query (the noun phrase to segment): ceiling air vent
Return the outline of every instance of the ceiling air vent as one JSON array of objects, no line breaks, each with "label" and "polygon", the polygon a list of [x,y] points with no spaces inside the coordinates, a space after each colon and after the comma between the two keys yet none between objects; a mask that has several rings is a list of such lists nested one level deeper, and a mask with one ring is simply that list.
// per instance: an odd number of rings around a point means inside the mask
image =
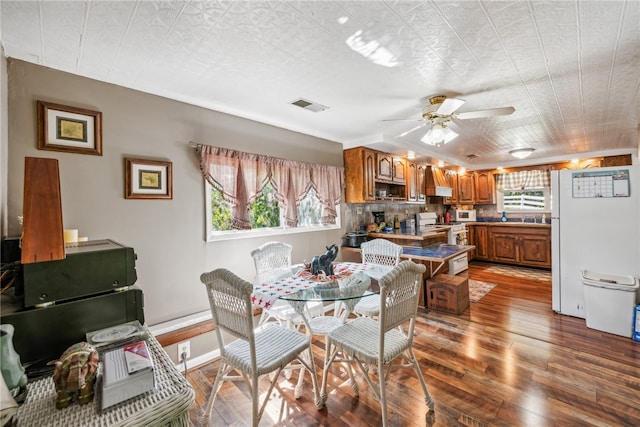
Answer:
[{"label": "ceiling air vent", "polygon": [[478,157],[477,155],[473,154],[468,154],[466,157],[467,160],[472,160]]},{"label": "ceiling air vent", "polygon": [[325,110],[329,108],[319,103],[315,103],[301,98],[292,102],[291,103],[291,104],[307,110],[309,110],[313,112],[320,112]]}]

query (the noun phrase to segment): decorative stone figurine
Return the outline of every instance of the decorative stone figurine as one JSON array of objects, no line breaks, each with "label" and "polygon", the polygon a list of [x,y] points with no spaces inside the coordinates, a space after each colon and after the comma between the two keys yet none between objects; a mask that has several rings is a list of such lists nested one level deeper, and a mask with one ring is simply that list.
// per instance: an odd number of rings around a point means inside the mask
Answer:
[{"label": "decorative stone figurine", "polygon": [[55,367],[53,378],[57,394],[56,404],[56,408],[61,409],[66,407],[75,401],[82,405],[92,401],[94,394],[94,384],[99,364],[99,355],[95,348],[88,343],[84,342],[80,342],[69,347],[55,363]]},{"label": "decorative stone figurine", "polygon": [[338,253],[338,248],[336,244],[331,245],[326,247],[327,251],[322,255],[313,257],[311,264],[311,274],[316,275],[322,271],[325,275],[329,276],[334,274],[333,262],[336,258]]}]

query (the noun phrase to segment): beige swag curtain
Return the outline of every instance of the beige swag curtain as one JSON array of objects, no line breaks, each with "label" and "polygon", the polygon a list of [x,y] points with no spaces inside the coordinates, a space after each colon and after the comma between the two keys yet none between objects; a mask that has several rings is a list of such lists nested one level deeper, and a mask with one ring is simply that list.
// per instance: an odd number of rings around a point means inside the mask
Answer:
[{"label": "beige swag curtain", "polygon": [[323,207],[321,222],[325,224],[335,224],[337,213],[335,205],[339,204],[344,183],[344,168],[293,161],[217,147],[197,144],[196,149],[200,158],[200,167],[204,178],[215,188],[221,191],[223,198],[232,205],[232,229],[250,229],[249,211],[250,205],[261,193],[266,185],[270,183],[275,191],[277,199],[285,212],[285,226],[296,227],[298,222],[297,207],[311,189],[314,189]]}]

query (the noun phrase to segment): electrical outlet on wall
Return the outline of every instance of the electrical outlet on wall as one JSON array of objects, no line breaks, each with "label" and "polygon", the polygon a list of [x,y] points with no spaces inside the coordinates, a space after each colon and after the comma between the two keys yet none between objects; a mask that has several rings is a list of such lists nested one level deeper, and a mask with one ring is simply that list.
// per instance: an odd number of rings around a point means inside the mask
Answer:
[{"label": "electrical outlet on wall", "polygon": [[184,360],[191,358],[190,357],[190,341],[187,341],[180,343],[177,345],[178,351],[177,350],[178,355],[178,359],[179,361],[183,361],[183,354],[185,355]]},{"label": "electrical outlet on wall", "polygon": [[361,213],[362,215],[362,206],[361,208],[360,206],[356,208],[356,214],[360,215]]}]

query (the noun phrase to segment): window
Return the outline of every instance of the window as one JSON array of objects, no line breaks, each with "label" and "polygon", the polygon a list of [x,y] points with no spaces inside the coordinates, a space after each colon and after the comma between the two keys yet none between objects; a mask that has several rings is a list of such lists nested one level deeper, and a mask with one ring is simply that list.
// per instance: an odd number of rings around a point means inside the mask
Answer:
[{"label": "window", "polygon": [[498,190],[498,211],[519,212],[549,212],[550,210],[549,197],[550,193],[549,189],[532,189],[528,190]]},{"label": "window", "polygon": [[200,167],[206,183],[205,194],[207,241],[333,229],[340,229],[339,208],[344,180],[344,168],[293,161],[198,144],[196,150],[200,156]]},{"label": "window", "polygon": [[550,212],[550,189],[549,172],[544,170],[530,170],[498,175],[496,177],[497,199],[497,210],[518,213],[546,212]]},{"label": "window", "polygon": [[339,215],[335,225],[326,226],[321,223],[322,211],[322,205],[314,189],[311,189],[300,203],[297,210],[298,214],[298,225],[294,228],[286,228],[281,224],[284,224],[284,210],[280,208],[279,204],[275,197],[275,191],[271,185],[267,185],[261,195],[250,206],[251,230],[233,230],[231,226],[231,204],[224,200],[220,191],[207,184],[205,192],[205,201],[207,208],[207,241],[221,240],[277,234],[314,231],[340,228]]}]

